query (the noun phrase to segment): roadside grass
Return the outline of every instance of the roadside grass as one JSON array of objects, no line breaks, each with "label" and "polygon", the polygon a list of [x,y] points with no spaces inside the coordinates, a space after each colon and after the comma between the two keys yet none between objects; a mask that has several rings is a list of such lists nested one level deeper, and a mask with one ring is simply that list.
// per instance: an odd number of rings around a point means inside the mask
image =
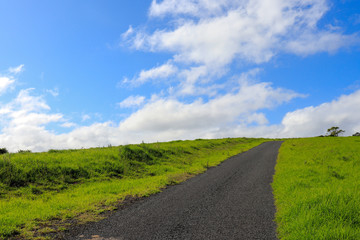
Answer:
[{"label": "roadside grass", "polygon": [[80,223],[102,219],[100,213],[114,209],[119,206],[126,197],[144,197],[158,192],[168,185],[176,184],[204,171],[208,168],[217,165],[229,157],[248,150],[266,141],[265,139],[233,138],[211,140],[177,141],[162,143],[142,144],[113,147],[71,150],[50,150],[44,153],[32,153],[24,151],[16,154],[8,154],[0,156],[0,239],[49,239],[48,233],[60,231],[66,229],[70,223]]},{"label": "roadside grass", "polygon": [[283,240],[294,239],[298,240],[321,239],[333,240],[346,239],[360,239],[360,137],[327,137],[323,138],[293,139],[285,141],[281,146],[275,170],[274,180],[272,186],[274,191],[275,203],[277,210],[276,217],[278,237]]}]

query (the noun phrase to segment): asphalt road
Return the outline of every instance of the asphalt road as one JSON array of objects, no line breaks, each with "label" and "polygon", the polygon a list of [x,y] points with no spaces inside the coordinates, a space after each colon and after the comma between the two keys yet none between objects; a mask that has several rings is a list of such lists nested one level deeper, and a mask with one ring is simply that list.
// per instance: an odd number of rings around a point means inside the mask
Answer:
[{"label": "asphalt road", "polygon": [[214,239],[218,240],[223,239],[265,239],[269,240],[276,239],[276,227],[274,220],[275,209],[271,186],[272,178],[278,152],[281,142],[267,142],[248,151],[230,158],[218,166],[210,169],[204,173],[178,185],[167,188],[162,192],[134,203],[124,209],[117,211],[108,218],[96,223],[92,223],[77,227],[68,232],[64,239],[118,240],[137,239],[141,240],[152,239]]}]

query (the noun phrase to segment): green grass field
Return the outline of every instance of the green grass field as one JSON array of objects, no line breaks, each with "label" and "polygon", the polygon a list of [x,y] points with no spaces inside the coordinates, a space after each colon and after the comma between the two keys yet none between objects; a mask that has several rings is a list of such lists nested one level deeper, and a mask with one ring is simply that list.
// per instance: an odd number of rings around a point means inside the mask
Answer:
[{"label": "green grass field", "polygon": [[360,137],[326,137],[324,138],[314,138],[286,140],[281,147],[276,168],[273,185],[275,199],[277,210],[276,216],[279,238],[283,240],[294,239],[298,240],[305,239],[327,240],[360,239]]},{"label": "green grass field", "polygon": [[26,152],[0,155],[0,239],[14,238],[19,239],[44,239],[44,234],[65,229],[69,219],[75,219],[78,223],[100,219],[101,212],[113,209],[128,196],[142,197],[158,192],[168,185],[175,184],[204,171],[209,167],[217,165],[229,157],[250,149],[267,140],[242,138],[233,139],[182,141],[176,141],[165,143],[142,144],[114,147],[72,150],[53,150],[43,153],[32,153]]},{"label": "green grass field", "polygon": [[[234,139],[202,140],[132,145],[113,147],[72,150],[53,150],[43,153],[32,153],[26,152],[0,155],[0,239],[45,239],[48,233],[63,230],[71,224],[102,219],[101,213],[114,209],[128,196],[141,197],[156,193],[168,185],[176,184],[204,171],[209,167],[217,165],[229,157],[254,147],[267,140],[259,139],[238,138]],[[276,218],[279,239],[360,239],[360,137],[325,137],[323,138],[286,139],[280,149],[274,178],[273,187],[277,211]]]}]

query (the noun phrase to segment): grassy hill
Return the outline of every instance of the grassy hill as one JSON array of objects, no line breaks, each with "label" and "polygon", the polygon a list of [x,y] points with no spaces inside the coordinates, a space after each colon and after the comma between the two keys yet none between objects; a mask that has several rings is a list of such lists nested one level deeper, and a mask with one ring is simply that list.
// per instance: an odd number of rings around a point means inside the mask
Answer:
[{"label": "grassy hill", "polygon": [[24,151],[19,153],[0,155],[0,239],[4,239],[16,237],[16,239],[44,239],[43,234],[63,230],[70,224],[69,218],[72,224],[101,219],[100,213],[116,208],[127,197],[142,197],[158,192],[168,185],[175,184],[204,171],[209,167],[217,165],[229,157],[247,150],[260,144],[267,140],[261,139],[238,138],[230,139],[179,141],[100,148],[72,150],[52,150],[42,153],[32,153]]},{"label": "grassy hill", "polygon": [[[70,150],[52,150],[42,153],[21,152],[21,153],[0,155],[0,239],[44,239],[47,233],[64,230],[71,224],[97,220],[103,217],[102,213],[119,207],[130,197],[134,198],[147,196],[158,192],[168,185],[176,184],[204,171],[209,167],[217,165],[227,158],[256,146],[267,140],[263,139],[236,138],[232,139],[200,140],[131,145],[101,148]],[[280,150],[274,176],[273,187],[277,211],[276,216],[279,239],[360,239],[360,137],[327,137],[324,138],[286,139]]]}]

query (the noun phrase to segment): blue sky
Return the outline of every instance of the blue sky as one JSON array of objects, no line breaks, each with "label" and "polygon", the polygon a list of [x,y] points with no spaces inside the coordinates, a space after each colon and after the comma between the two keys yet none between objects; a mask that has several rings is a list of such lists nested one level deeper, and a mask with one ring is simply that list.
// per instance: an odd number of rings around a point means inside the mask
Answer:
[{"label": "blue sky", "polygon": [[0,6],[0,146],[10,150],[29,149],[36,151],[45,151],[51,148],[71,148],[90,147],[183,139],[233,137],[303,137],[325,134],[328,127],[338,126],[345,130],[345,135],[351,135],[360,129],[360,35],[360,3],[356,0],[231,0],[217,1],[213,0],[103,1],[88,0],[68,1],[49,1],[1,0]]}]

